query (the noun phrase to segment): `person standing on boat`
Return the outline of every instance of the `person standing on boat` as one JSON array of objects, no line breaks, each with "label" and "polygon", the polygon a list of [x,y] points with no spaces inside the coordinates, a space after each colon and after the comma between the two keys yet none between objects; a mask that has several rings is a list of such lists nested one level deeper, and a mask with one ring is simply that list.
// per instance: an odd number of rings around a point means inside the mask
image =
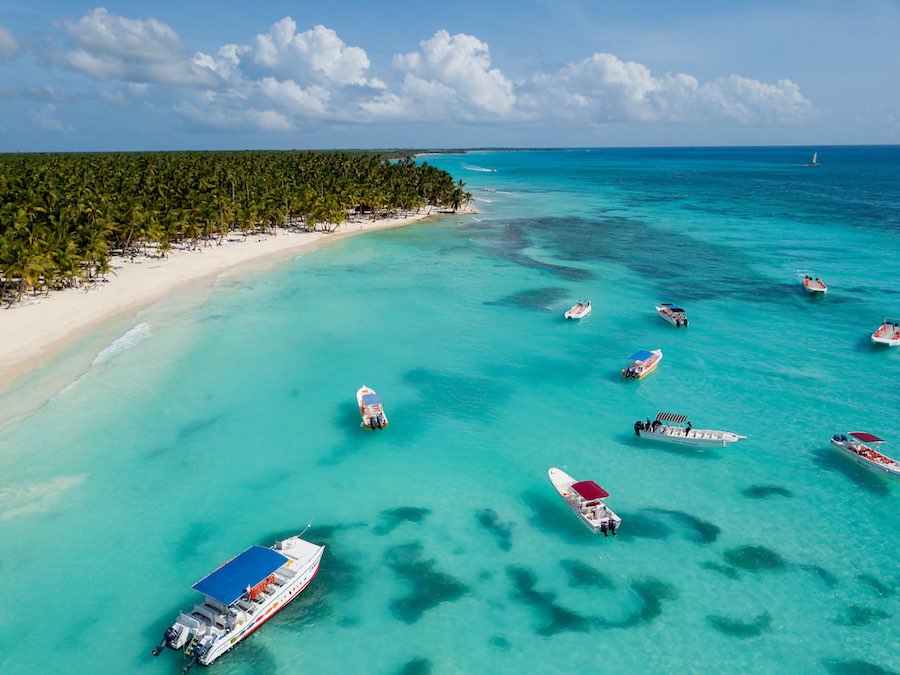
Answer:
[{"label": "person standing on boat", "polygon": [[688,421],[687,424],[685,431],[685,435],[688,436],[692,429],[692,425],[690,421]]}]

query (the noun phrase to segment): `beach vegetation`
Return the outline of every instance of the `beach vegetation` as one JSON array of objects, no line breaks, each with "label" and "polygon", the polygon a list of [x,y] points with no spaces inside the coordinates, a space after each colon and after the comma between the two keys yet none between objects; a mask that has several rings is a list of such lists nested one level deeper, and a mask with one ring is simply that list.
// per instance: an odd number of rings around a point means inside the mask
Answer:
[{"label": "beach vegetation", "polygon": [[375,220],[426,209],[456,211],[471,199],[462,182],[436,167],[394,154],[351,152],[247,151],[243,152],[185,152],[0,155],[0,297],[8,306],[27,295],[89,283],[111,271],[113,257],[166,256],[174,249],[191,249],[223,243],[226,237],[276,233],[278,228],[333,232],[350,219]]}]

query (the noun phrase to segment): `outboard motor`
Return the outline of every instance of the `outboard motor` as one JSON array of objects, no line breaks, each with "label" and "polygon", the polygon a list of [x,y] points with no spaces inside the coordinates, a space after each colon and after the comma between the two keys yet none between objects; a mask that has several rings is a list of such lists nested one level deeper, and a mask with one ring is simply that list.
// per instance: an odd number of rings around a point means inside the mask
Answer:
[{"label": "outboard motor", "polygon": [[641,434],[639,433],[644,427],[644,423],[639,420],[635,422],[634,427],[635,434],[639,436]]},{"label": "outboard motor", "polygon": [[374,430],[377,426],[377,419],[375,416],[371,416],[369,422],[369,427]]},{"label": "outboard motor", "polygon": [[173,625],[166,630],[161,642],[157,647],[153,649],[152,654],[153,656],[157,656],[163,651],[166,646],[171,646],[179,636],[179,630]]},{"label": "outboard motor", "polygon": [[609,521],[609,529],[611,533],[615,536],[616,536],[616,525],[615,520],[611,518]]},{"label": "outboard motor", "polygon": [[833,436],[833,440],[836,442],[841,442],[843,439],[841,434],[836,434],[834,435]]},{"label": "outboard motor", "polygon": [[683,321],[684,328],[688,326],[688,320],[686,317]]},{"label": "outboard motor", "polygon": [[603,533],[605,537],[608,537],[608,524],[606,521],[602,521],[604,522],[601,522],[600,529],[602,533]]},{"label": "outboard motor", "polygon": [[209,646],[205,643],[201,642],[194,648],[190,662],[183,668],[182,673],[187,674],[198,660],[203,657],[208,650]]}]

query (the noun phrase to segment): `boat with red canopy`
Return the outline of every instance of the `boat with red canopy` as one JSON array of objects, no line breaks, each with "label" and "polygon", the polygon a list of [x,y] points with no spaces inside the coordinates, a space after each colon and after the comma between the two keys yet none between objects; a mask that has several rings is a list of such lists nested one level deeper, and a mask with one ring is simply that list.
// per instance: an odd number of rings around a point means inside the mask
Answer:
[{"label": "boat with red canopy", "polygon": [[831,440],[831,446],[852,459],[859,464],[877,473],[900,480],[900,461],[894,459],[879,451],[884,440],[868,432],[855,431],[844,434],[835,434]]},{"label": "boat with red canopy", "polygon": [[557,468],[550,468],[548,474],[551,482],[556,490],[586,526],[594,532],[603,532],[606,537],[610,531],[614,536],[621,522],[621,518],[605,505],[604,499],[610,494],[595,482],[590,480],[577,481],[565,472]]}]

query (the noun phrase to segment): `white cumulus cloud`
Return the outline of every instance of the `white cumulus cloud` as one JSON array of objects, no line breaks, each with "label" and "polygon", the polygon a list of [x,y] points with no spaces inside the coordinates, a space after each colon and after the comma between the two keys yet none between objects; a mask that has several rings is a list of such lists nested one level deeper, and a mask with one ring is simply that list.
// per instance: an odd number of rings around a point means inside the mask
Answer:
[{"label": "white cumulus cloud", "polygon": [[0,58],[10,58],[18,54],[20,50],[20,44],[9,30],[0,24]]},{"label": "white cumulus cloud", "polygon": [[656,77],[645,65],[632,61],[623,61],[613,54],[596,53],[587,59],[569,64],[554,73],[538,73],[533,77],[528,102],[541,111],[542,116],[558,115],[559,117],[590,122],[666,121],[670,122],[699,121],[724,118],[744,124],[797,121],[813,112],[813,105],[800,92],[798,85],[786,79],[770,84],[736,75],[726,76],[703,84],[689,74],[667,74]]},{"label": "white cumulus cloud", "polygon": [[66,22],[66,29],[79,47],[64,56],[69,66],[97,80],[118,80],[153,83],[183,85],[212,84],[216,80],[209,69],[197,65],[176,32],[169,26],[155,19],[137,20],[114,15],[102,8],[96,8],[74,23]]},{"label": "white cumulus cloud", "polygon": [[489,46],[474,36],[463,34],[450,35],[447,30],[439,30],[430,39],[420,42],[420,51],[395,55],[393,64],[404,76],[397,92],[386,92],[363,104],[363,109],[375,116],[415,119],[425,119],[461,117],[465,119],[517,117],[516,96],[513,83],[497,68],[492,68]]},{"label": "white cumulus cloud", "polygon": [[283,75],[292,80],[301,82],[315,80],[343,85],[359,85],[379,88],[384,85],[376,80],[369,80],[366,75],[371,63],[364,49],[346,45],[334,30],[320,25],[298,34],[296,23],[288,16],[271,26],[268,33],[257,35],[252,48],[253,60],[260,68],[272,74]]}]

